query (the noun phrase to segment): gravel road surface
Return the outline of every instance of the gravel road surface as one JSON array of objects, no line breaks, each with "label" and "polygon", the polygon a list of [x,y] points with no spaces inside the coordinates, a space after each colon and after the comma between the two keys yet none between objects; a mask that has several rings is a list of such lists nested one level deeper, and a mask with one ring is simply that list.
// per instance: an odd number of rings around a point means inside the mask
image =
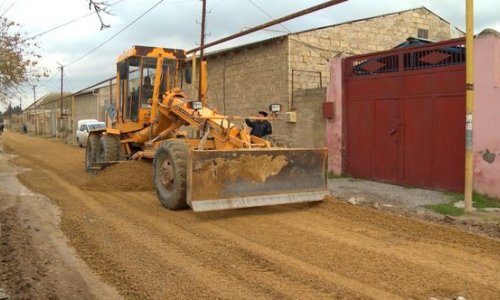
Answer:
[{"label": "gravel road surface", "polygon": [[421,209],[424,205],[433,204],[446,203],[450,201],[450,197],[443,192],[407,187],[353,178],[338,178],[329,180],[328,185],[332,195],[337,198],[348,199],[352,197],[369,201],[375,201],[382,205],[387,204],[397,207],[410,210],[416,210]]}]

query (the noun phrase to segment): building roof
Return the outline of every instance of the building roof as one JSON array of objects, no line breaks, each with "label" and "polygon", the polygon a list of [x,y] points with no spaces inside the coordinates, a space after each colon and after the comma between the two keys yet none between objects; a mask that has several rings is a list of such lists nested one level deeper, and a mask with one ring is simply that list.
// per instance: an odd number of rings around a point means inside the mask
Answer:
[{"label": "building roof", "polygon": [[241,45],[223,49],[213,51],[205,54],[205,57],[210,57],[225,54],[232,51],[236,51],[246,49],[258,47],[258,46],[273,43],[282,40],[286,38],[292,34],[284,34],[286,35],[282,35],[254,42]]},{"label": "building roof", "polygon": [[443,21],[451,25],[452,24],[424,6],[420,6],[415,8],[399,11],[383,14],[370,17],[366,18],[357,19],[340,23],[315,28],[301,31],[293,33],[291,34],[297,34],[319,30],[332,27],[340,26],[342,25],[356,23],[370,20],[404,13],[423,9],[434,15]]},{"label": "building roof", "polygon": [[416,46],[429,44],[434,42],[433,41],[426,39],[415,37],[408,37],[407,40],[400,44],[394,47],[394,49],[411,47]]},{"label": "building roof", "polygon": [[[60,100],[61,98],[61,93],[52,92],[47,94],[46,94],[38,99],[33,103],[24,109],[28,110],[35,107],[46,105],[53,103]],[[63,100],[72,94],[70,93],[65,92],[64,94],[63,92]]]},{"label": "building roof", "polygon": [[451,25],[452,24],[435,13],[424,6],[414,8],[375,16],[366,18],[358,19],[353,20],[326,26],[319,27],[282,35],[263,40],[241,45],[223,49],[214,51],[212,52],[206,53],[205,57],[210,57],[225,54],[229,52],[258,47],[258,46],[271,43],[282,40],[292,35],[294,35],[314,31],[349,24],[385,17],[392,15],[400,14],[412,11],[423,9],[436,16],[445,22]]}]

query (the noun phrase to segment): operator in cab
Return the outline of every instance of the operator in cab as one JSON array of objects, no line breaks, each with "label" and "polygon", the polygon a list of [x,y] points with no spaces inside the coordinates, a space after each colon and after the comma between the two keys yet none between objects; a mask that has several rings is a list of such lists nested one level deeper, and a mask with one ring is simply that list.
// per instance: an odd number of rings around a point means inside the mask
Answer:
[{"label": "operator in cab", "polygon": [[144,104],[148,104],[149,99],[152,98],[153,94],[153,87],[151,83],[151,79],[150,76],[145,76],[142,88],[142,103]]},{"label": "operator in cab", "polygon": [[[272,127],[271,123],[267,120],[255,120],[253,121],[249,119],[245,119],[246,124],[252,129],[250,134],[258,137],[263,138],[268,135],[272,134]],[[266,117],[268,116],[267,112],[263,111],[259,111],[258,113],[258,117]]]}]

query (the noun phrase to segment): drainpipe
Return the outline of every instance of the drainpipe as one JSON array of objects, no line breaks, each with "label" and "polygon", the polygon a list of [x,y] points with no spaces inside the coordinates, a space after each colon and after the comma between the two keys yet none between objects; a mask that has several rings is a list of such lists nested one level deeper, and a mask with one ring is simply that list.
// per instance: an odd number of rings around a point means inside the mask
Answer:
[{"label": "drainpipe", "polygon": [[473,69],[474,67],[473,42],[473,0],[466,0],[466,141],[465,177],[464,200],[464,212],[471,212],[473,209],[472,204],[473,182],[473,117],[474,77]]}]

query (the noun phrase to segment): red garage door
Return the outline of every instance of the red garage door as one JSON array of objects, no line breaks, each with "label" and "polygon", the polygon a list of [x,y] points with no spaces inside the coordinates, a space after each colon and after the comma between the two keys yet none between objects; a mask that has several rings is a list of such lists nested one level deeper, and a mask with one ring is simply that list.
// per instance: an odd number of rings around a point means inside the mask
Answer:
[{"label": "red garage door", "polygon": [[448,190],[463,190],[464,181],[465,139],[465,55],[464,40],[460,39],[446,42],[346,58],[344,64],[344,85],[346,109],[346,171],[353,176],[412,186]]}]

